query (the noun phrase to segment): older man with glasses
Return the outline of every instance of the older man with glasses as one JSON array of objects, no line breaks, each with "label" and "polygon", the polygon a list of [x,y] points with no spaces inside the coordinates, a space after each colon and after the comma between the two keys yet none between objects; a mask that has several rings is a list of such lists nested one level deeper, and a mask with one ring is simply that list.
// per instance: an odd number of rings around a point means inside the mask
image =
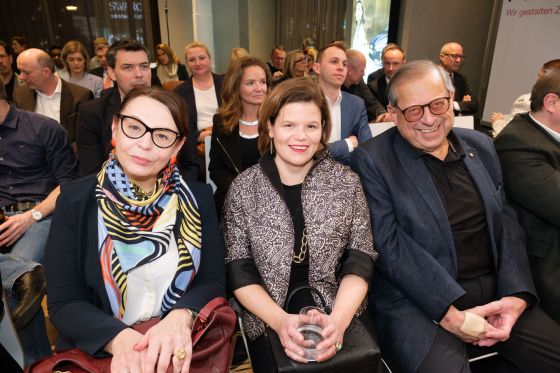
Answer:
[{"label": "older man with glasses", "polygon": [[453,104],[453,108],[456,115],[475,115],[478,110],[478,101],[469,88],[466,77],[458,72],[462,63],[466,57],[463,53],[463,49],[461,45],[455,42],[451,42],[443,45],[439,56],[440,64],[449,75],[455,88],[455,95]]},{"label": "older man with glasses", "polygon": [[455,90],[448,74],[430,61],[415,61],[402,66],[393,77],[388,86],[389,112],[397,126],[360,145],[351,156],[351,166],[360,176],[370,209],[375,243],[379,253],[369,301],[372,309],[382,351],[392,370],[400,372],[470,372],[467,345],[480,345],[486,354],[491,346],[514,372],[560,372],[560,327],[537,306],[538,300],[530,272],[524,236],[515,214],[505,197],[499,161],[490,138],[476,131],[452,127],[454,120],[452,105]]}]

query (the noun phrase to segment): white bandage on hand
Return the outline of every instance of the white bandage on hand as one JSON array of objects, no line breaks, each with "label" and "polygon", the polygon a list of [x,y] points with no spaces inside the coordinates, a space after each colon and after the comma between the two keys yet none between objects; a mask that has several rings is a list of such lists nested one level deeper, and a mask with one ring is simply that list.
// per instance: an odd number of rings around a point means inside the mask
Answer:
[{"label": "white bandage on hand", "polygon": [[472,337],[478,337],[484,332],[486,321],[484,318],[473,313],[468,312],[464,312],[465,318],[464,322],[460,328],[461,332],[462,332]]}]

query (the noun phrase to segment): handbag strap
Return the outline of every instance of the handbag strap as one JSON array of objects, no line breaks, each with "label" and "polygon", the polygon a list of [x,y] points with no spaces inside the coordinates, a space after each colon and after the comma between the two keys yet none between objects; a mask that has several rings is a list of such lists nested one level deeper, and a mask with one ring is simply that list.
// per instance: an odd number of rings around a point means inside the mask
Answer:
[{"label": "handbag strap", "polygon": [[228,304],[224,297],[216,297],[207,303],[200,311],[197,316],[197,319],[204,324],[205,324],[211,315],[214,310],[224,305]]},{"label": "handbag strap", "polygon": [[304,286],[300,286],[295,288],[288,296],[286,301],[284,305],[284,310],[287,311],[290,303],[295,294],[301,291],[308,290],[312,293],[316,295],[319,299],[323,308],[329,315],[331,311],[327,304],[327,303],[324,297],[318,290],[311,286],[305,285]]}]

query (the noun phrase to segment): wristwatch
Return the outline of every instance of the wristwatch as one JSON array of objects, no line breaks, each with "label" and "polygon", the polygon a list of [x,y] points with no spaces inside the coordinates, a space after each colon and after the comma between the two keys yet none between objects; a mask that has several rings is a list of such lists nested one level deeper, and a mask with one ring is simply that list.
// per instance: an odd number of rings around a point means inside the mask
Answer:
[{"label": "wristwatch", "polygon": [[33,209],[31,210],[32,218],[37,222],[42,220],[43,216],[43,214],[38,210]]}]

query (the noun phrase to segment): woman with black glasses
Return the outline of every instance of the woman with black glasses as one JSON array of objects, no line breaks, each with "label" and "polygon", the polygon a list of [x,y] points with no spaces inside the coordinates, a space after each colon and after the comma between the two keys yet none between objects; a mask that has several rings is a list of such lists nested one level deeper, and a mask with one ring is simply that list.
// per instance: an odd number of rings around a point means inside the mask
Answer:
[{"label": "woman with black glasses", "polygon": [[[210,186],[198,183],[186,184],[175,165],[175,159],[187,136],[186,110],[182,99],[174,93],[149,88],[131,91],[126,97],[112,123],[112,137],[115,148],[97,175],[84,178],[66,186],[58,199],[47,246],[46,261],[48,289],[48,304],[51,320],[60,333],[58,348],[77,347],[94,356],[112,354],[111,372],[155,372],[172,365],[174,372],[186,372],[192,355],[191,328],[196,313],[211,299],[224,295],[224,250]],[[138,322],[161,317],[160,321],[143,335],[129,327]]]}]

